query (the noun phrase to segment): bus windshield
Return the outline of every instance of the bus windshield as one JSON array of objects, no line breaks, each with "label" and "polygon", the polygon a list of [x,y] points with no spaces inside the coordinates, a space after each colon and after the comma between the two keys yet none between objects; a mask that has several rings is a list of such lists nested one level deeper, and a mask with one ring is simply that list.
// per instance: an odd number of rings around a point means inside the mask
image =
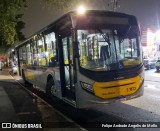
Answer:
[{"label": "bus windshield", "polygon": [[102,71],[115,70],[133,67],[138,65],[142,62],[141,57],[140,40],[139,31],[137,26],[117,26],[117,27],[105,29],[94,29],[82,30],[78,30],[79,53],[80,67],[90,70],[95,71]]}]

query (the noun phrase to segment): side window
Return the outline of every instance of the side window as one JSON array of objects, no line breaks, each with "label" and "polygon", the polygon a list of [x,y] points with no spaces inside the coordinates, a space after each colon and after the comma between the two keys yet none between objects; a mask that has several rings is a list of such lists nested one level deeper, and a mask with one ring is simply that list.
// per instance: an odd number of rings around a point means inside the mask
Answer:
[{"label": "side window", "polygon": [[22,58],[23,62],[25,62],[26,64],[27,60],[27,53],[25,45],[23,48],[22,46]]},{"label": "side window", "polygon": [[64,64],[69,64],[68,52],[67,43],[67,37],[66,37],[62,39],[63,47],[63,52],[64,60]]},{"label": "side window", "polygon": [[31,44],[31,50],[32,64],[33,66],[37,66],[38,64],[38,60],[37,62],[38,56],[38,51],[36,41],[32,41]]},{"label": "side window", "polygon": [[72,38],[70,37],[66,37],[62,39],[63,46],[63,50],[64,64],[73,64],[73,47]]},{"label": "side window", "polygon": [[73,64],[73,46],[72,39],[73,38],[69,37],[69,46],[70,58],[70,64]]},{"label": "side window", "polygon": [[26,46],[27,56],[27,65],[32,65],[32,60],[31,47],[29,42]]},{"label": "side window", "polygon": [[19,48],[19,58],[21,62],[22,60],[22,48],[23,47]]},{"label": "side window", "polygon": [[57,55],[56,48],[57,50],[56,44],[55,33],[53,32],[51,33],[46,35],[46,42],[47,48],[46,55],[48,63],[47,62],[48,66],[56,66],[57,64]]},{"label": "side window", "polygon": [[46,66],[47,64],[45,50],[44,39],[42,36],[41,39],[40,38],[37,42],[38,56],[38,60],[39,66]]},{"label": "side window", "polygon": [[137,51],[138,49],[136,41],[136,38],[130,39],[126,38],[126,40],[125,38],[122,44],[121,42],[121,50],[123,53],[125,58],[126,57],[138,57],[138,52]]}]

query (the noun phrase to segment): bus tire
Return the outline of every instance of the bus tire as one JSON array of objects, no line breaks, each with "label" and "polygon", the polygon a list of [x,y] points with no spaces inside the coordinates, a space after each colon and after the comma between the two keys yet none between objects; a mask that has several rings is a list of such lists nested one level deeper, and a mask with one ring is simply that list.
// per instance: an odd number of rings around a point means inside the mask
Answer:
[{"label": "bus tire", "polygon": [[51,79],[47,82],[46,89],[47,89],[46,92],[49,96],[52,96],[56,94],[56,89],[55,84],[53,78]]}]

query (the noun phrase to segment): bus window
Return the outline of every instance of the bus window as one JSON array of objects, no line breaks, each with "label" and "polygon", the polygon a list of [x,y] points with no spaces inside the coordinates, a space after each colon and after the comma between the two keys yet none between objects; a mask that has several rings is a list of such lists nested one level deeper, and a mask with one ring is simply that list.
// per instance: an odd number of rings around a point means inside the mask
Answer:
[{"label": "bus window", "polygon": [[27,54],[27,65],[31,65],[32,64],[31,51],[30,43],[29,42],[26,46]]},{"label": "bus window", "polygon": [[32,60],[32,64],[33,66],[37,66],[38,64],[38,60],[37,62],[38,56],[38,51],[36,41],[32,41],[31,46]]},{"label": "bus window", "polygon": [[107,68],[105,69],[110,70],[110,66],[109,65],[113,64],[112,68],[114,68],[114,63],[116,63],[116,55],[115,48],[114,44],[109,44],[114,42],[112,41],[114,41],[111,30],[106,30],[107,34],[108,38],[109,36],[110,43],[104,40],[104,39],[101,34],[96,31],[92,30],[80,30],[82,31],[78,31],[79,45],[80,61],[80,65],[85,68],[87,69],[91,68],[90,69],[97,67],[99,68],[99,67],[103,69],[103,68]]},{"label": "bus window", "polygon": [[39,66],[46,66],[47,64],[45,52],[44,39],[43,37],[37,41],[38,53],[38,60]]},{"label": "bus window", "polygon": [[62,38],[63,46],[63,52],[64,60],[64,64],[69,64],[68,53],[67,42],[67,38],[66,36],[63,40]]},{"label": "bus window", "polygon": [[27,53],[25,45],[23,48],[22,46],[22,58],[23,64],[26,64],[27,62]]},{"label": "bus window", "polygon": [[[127,36],[123,37],[123,40],[119,40],[121,39],[121,35],[117,33],[121,33],[118,28],[116,29],[102,29],[102,31],[96,30],[79,30],[78,33],[79,49],[80,59],[79,57],[80,62],[80,66],[86,69],[93,70],[116,70],[117,68],[122,69],[122,68],[126,68],[133,65],[134,66],[139,64],[141,60],[140,56],[138,54],[138,37],[132,33],[133,32],[127,34]],[[132,27],[132,31],[136,28]],[[127,62],[131,63],[133,64],[127,64],[129,63]]]},{"label": "bus window", "polygon": [[57,55],[56,48],[57,50],[56,44],[55,33],[53,32],[51,33],[46,35],[46,40],[47,48],[46,55],[48,63],[48,66],[56,66],[57,64]]},{"label": "bus window", "polygon": [[19,51],[19,60],[22,61],[22,48],[20,46]]}]

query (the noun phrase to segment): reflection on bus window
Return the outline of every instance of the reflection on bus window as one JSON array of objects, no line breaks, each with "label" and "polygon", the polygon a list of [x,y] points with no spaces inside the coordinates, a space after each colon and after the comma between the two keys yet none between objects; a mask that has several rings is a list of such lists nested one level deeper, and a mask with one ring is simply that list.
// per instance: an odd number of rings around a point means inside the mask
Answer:
[{"label": "reflection on bus window", "polygon": [[29,42],[26,46],[27,54],[27,64],[30,65],[32,64],[32,57],[30,44]]},{"label": "reflection on bus window", "polygon": [[27,51],[25,45],[23,48],[22,46],[19,50],[19,59],[21,60],[21,64],[26,64],[27,62],[27,58],[28,60],[27,55]]},{"label": "reflection on bus window", "polygon": [[32,60],[32,65],[34,66],[38,66],[38,51],[36,41],[32,41],[31,46]]},{"label": "reflection on bus window", "polygon": [[[129,66],[135,65],[140,63],[140,57],[138,54],[138,50],[139,50],[137,46],[138,45],[137,41],[139,40],[137,36],[134,36],[131,32],[127,37],[126,35],[124,39],[122,36],[118,36],[118,30],[116,30],[106,29],[102,31],[92,30],[79,30],[78,33],[79,48],[80,60],[80,66],[87,69],[94,70],[115,70],[118,68],[120,69],[125,68]],[[127,63],[132,63],[130,64]]]},{"label": "reflection on bus window", "polygon": [[45,38],[41,37],[42,38],[37,41],[38,53],[38,60],[39,66],[46,66],[47,63],[46,58],[45,52],[44,39]]},{"label": "reflection on bus window", "polygon": [[57,60],[56,47],[57,49],[56,44],[55,33],[53,32],[51,33],[46,35],[45,37],[46,37],[47,51],[45,53],[47,58],[48,64],[48,66],[56,66],[58,61]]}]

